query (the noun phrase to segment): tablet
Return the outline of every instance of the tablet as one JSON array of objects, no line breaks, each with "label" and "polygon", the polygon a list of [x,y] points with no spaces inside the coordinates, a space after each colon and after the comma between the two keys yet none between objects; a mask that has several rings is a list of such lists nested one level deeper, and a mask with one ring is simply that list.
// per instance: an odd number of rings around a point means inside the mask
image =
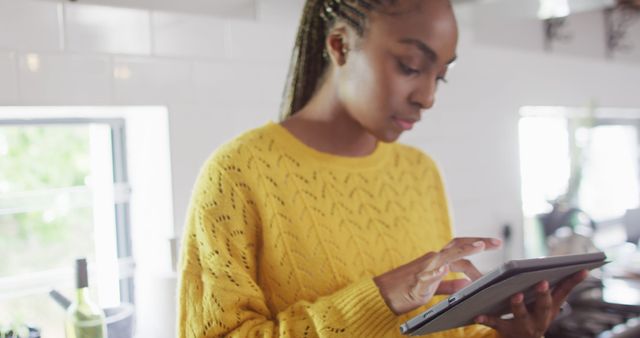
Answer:
[{"label": "tablet", "polygon": [[606,264],[606,256],[601,252],[596,253],[548,257],[510,261],[484,276],[401,325],[400,330],[403,335],[417,336],[473,324],[476,317],[480,315],[487,315],[500,316],[510,313],[510,296],[520,292],[524,292],[526,304],[535,300],[535,293],[531,287],[543,280],[547,280],[551,287],[570,275],[584,269],[590,270]]}]

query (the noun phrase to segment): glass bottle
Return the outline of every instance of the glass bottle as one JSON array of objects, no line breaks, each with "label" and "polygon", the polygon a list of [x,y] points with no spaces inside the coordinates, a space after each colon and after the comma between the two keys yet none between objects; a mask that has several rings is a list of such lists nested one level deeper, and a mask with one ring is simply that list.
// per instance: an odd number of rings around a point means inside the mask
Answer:
[{"label": "glass bottle", "polygon": [[65,327],[66,331],[66,338],[107,338],[104,312],[91,300],[89,290],[88,284],[87,263],[85,258],[76,259],[76,283],[77,287],[75,300],[71,304],[67,310]]}]

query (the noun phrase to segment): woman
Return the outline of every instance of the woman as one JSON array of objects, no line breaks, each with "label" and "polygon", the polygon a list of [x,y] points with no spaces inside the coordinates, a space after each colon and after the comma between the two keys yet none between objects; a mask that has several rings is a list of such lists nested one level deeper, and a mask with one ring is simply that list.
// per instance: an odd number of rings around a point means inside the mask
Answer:
[{"label": "woman", "polygon": [[[286,337],[400,337],[399,324],[440,299],[436,294],[451,294],[470,282],[449,272],[462,273],[471,280],[481,277],[477,269],[463,257],[499,247],[501,241],[488,238],[452,238],[442,181],[433,160],[418,150],[393,142],[420,120],[422,112],[432,106],[438,81],[444,81],[448,66],[456,59],[457,27],[449,0],[307,0],[299,29],[284,104],[285,116],[280,124],[271,123],[246,133],[217,150],[204,166],[195,187],[183,244],[179,333],[181,337],[253,336]],[[538,298],[531,308],[524,307],[521,294],[512,297],[514,318],[509,320],[480,316],[477,325],[436,334],[432,337],[496,337],[541,337],[569,291],[586,276],[583,271],[551,292],[546,282],[537,286]]]}]

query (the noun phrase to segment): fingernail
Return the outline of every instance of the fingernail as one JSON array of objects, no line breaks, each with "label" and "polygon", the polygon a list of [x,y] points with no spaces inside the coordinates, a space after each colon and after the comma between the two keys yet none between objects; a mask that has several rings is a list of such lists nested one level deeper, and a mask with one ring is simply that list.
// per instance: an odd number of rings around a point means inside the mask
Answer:
[{"label": "fingernail", "polygon": [[485,322],[485,318],[484,316],[480,316],[476,318],[476,322],[480,324],[484,323]]},{"label": "fingernail", "polygon": [[430,279],[432,276],[432,272],[430,271],[425,271],[427,272],[423,272],[418,275],[418,279],[421,281],[425,281]]},{"label": "fingernail", "polygon": [[498,239],[491,239],[490,242],[494,245],[501,245],[502,241]]},{"label": "fingernail", "polygon": [[439,270],[430,270],[422,272],[418,275],[418,279],[421,281],[426,281],[432,279],[439,274],[441,269],[437,269]]},{"label": "fingernail", "polygon": [[444,265],[442,266],[437,270],[438,274],[440,274],[444,273],[445,269],[445,266]]},{"label": "fingernail", "polygon": [[513,298],[514,303],[518,304],[522,302],[523,300],[523,295],[521,294],[516,294],[518,295],[514,296],[514,300]]},{"label": "fingernail", "polygon": [[538,290],[541,292],[546,292],[548,290],[549,286],[547,281],[542,281],[538,288]]},{"label": "fingernail", "polygon": [[479,248],[480,247],[484,246],[484,242],[482,241],[477,241],[473,243],[472,242],[472,246]]}]

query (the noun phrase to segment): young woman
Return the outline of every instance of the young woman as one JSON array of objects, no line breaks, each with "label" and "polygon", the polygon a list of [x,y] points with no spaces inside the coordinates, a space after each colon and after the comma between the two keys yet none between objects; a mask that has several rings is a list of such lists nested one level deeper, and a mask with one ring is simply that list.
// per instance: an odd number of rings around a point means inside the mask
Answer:
[{"label": "young woman", "polygon": [[[448,67],[456,58],[457,26],[449,0],[307,0],[297,37],[284,104],[284,119],[245,133],[217,150],[204,166],[195,187],[184,236],[181,269],[179,337],[398,337],[400,324],[439,299],[439,294],[450,294],[482,275],[464,256],[499,247],[501,241],[488,238],[452,238],[443,185],[434,162],[419,150],[393,142],[420,120],[422,113],[433,105],[438,82],[444,81]],[[513,319],[506,320],[482,316],[476,319],[481,324],[439,333],[432,337],[541,337],[570,290],[587,275],[582,271],[550,292],[547,282],[537,286],[537,302],[529,308],[523,304],[521,294],[512,296]]]}]

